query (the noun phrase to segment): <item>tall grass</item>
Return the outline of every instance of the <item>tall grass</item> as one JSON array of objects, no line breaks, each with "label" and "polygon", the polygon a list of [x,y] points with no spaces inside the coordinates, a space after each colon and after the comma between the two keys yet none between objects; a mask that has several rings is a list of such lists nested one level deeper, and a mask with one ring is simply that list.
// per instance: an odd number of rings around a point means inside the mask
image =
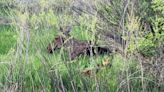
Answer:
[{"label": "tall grass", "polygon": [[[136,12],[137,6],[135,6],[136,1],[131,1],[127,0],[127,2],[117,0],[109,2],[102,2],[97,0],[90,3],[86,0],[85,3],[89,5],[93,4],[96,11],[95,13],[90,13],[86,11],[79,14],[71,11],[71,5],[73,5],[75,1],[71,0],[40,0],[42,1],[27,4],[20,2],[17,3],[13,1],[9,3],[17,7],[15,8],[9,8],[7,15],[12,21],[11,25],[13,26],[12,28],[8,27],[0,27],[4,29],[0,31],[0,43],[1,41],[0,50],[0,92],[23,92],[78,92],[118,92],[140,92],[140,91],[144,92],[148,91],[153,92],[157,91],[162,92],[163,85],[158,82],[154,76],[149,73],[146,69],[145,64],[150,64],[145,62],[153,62],[154,58],[152,59],[142,57],[142,55],[138,54],[138,49],[143,45],[144,39],[141,34],[142,34],[140,19],[141,18]],[[60,33],[59,28],[61,26],[68,26],[66,25],[72,26],[71,36],[77,39],[84,40],[90,40],[94,42],[104,42],[98,45],[105,45],[114,44],[114,50],[112,54],[108,54],[100,55],[93,56],[81,55],[74,60],[68,63],[65,53],[64,46],[59,50],[55,51],[54,54],[49,54],[46,49],[48,44]],[[123,53],[119,54],[115,50],[118,46],[113,43],[108,42],[108,40],[104,39],[102,40],[100,35],[104,33],[109,33],[112,32],[122,37],[126,41],[126,48],[121,48]],[[97,73],[96,68],[97,64],[101,64],[107,59],[112,66],[108,66],[102,67]],[[86,69],[92,69],[92,74],[88,76],[82,73]],[[162,77],[163,69],[161,72],[161,83],[163,83]],[[154,65],[148,65],[150,68],[147,69],[155,69],[150,67]]]}]

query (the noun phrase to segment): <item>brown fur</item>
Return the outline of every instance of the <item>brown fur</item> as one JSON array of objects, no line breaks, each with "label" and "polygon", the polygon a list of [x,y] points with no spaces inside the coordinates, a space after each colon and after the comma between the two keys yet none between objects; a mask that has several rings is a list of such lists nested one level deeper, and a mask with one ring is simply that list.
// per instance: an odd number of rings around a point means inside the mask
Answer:
[{"label": "brown fur", "polygon": [[62,32],[62,35],[57,36],[52,42],[53,43],[49,43],[47,49],[49,53],[53,53],[53,51],[57,50],[55,49],[59,49],[63,46],[66,51],[68,52],[69,56],[69,57],[72,61],[73,59],[81,54],[94,55],[97,53],[98,54],[106,53],[110,52],[111,54],[111,52],[108,48],[97,46],[93,47],[95,46],[91,47],[91,41],[86,41],[88,40],[84,41],[78,40],[74,38],[71,38],[69,34],[69,33],[71,30],[71,28],[69,27],[61,28],[60,26],[60,32]]},{"label": "brown fur", "polygon": [[63,45],[64,47],[69,54],[70,59],[73,60],[73,59],[81,54],[84,54],[91,55],[91,52],[94,56],[97,52],[97,54],[101,54],[111,52],[109,49],[101,47],[93,47],[91,48],[90,44],[91,46],[90,42],[86,41],[83,41],[72,38],[68,40],[63,38],[64,37],[59,36],[55,38],[52,42],[51,44],[50,42],[47,48],[48,52],[51,53],[57,49],[60,49]]}]

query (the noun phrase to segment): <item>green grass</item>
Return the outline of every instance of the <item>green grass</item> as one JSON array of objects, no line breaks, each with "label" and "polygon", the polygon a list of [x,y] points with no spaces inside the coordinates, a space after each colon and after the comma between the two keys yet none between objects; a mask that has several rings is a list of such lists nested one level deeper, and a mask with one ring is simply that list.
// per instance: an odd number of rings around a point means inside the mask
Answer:
[{"label": "green grass", "polygon": [[[1,42],[4,44],[1,44],[1,49],[3,49],[1,53],[2,58],[1,59],[4,64],[1,64],[1,73],[0,77],[1,83],[1,87],[3,87],[3,85],[8,85],[12,83],[20,83],[19,86],[23,87],[25,92],[26,91],[39,90],[43,90],[47,91],[47,92],[56,90],[60,86],[56,84],[56,88],[55,89],[51,88],[53,87],[51,83],[53,78],[57,81],[55,82],[60,84],[62,78],[63,84],[64,86],[66,91],[71,92],[73,91],[71,84],[72,83],[74,84],[75,90],[80,91],[95,91],[96,88],[94,75],[93,77],[86,76],[81,73],[85,68],[93,68],[97,64],[101,64],[102,62],[105,58],[109,58],[110,62],[112,65],[111,69],[109,66],[103,68],[96,74],[97,78],[96,79],[97,81],[100,85],[100,90],[103,91],[109,91],[109,90],[113,92],[117,90],[119,81],[118,81],[117,77],[119,76],[120,72],[125,71],[125,66],[124,62],[119,55],[114,55],[114,58],[112,59],[110,54],[103,55],[90,57],[83,55],[81,55],[74,60],[74,63],[72,63],[65,65],[64,62],[65,62],[63,56],[62,57],[63,52],[60,50],[57,51],[53,54],[49,54],[46,49],[46,47],[48,44],[54,37],[57,33],[56,33],[55,29],[41,30],[38,31],[40,32],[35,31],[31,31],[30,34],[30,46],[28,59],[27,63],[26,60],[27,58],[25,53],[23,51],[22,55],[22,59],[13,58],[15,57],[15,56],[14,52],[8,50],[16,50],[15,46],[17,37],[16,33],[9,28],[9,29],[4,27],[4,29],[1,33]],[[80,39],[85,39],[85,36],[79,35],[78,37],[77,33],[77,29],[75,29],[74,33],[70,33],[74,36]],[[7,72],[11,71],[11,65],[12,63],[13,70],[12,74],[8,75]],[[10,79],[11,77],[12,81]]]},{"label": "green grass", "polygon": [[[47,88],[44,90],[50,91],[51,87],[50,86],[50,77],[54,75],[51,75],[51,72],[58,71],[60,76],[62,77],[64,85],[66,86],[68,91],[71,89],[70,83],[70,79],[68,79],[68,78],[70,74],[68,73],[72,72],[74,77],[72,77],[72,80],[76,82],[78,90],[85,90],[81,87],[86,85],[82,84],[84,83],[79,84],[80,80],[82,82],[81,78],[83,79],[84,76],[85,82],[87,82],[86,79],[88,79],[88,81],[92,79],[92,81],[89,85],[89,86],[93,85],[92,82],[94,82],[94,79],[85,76],[80,73],[83,69],[90,67],[94,67],[97,63],[98,64],[102,63],[103,59],[106,57],[110,58],[110,55],[106,55],[96,56],[93,57],[92,61],[90,57],[83,55],[79,56],[75,61],[74,59],[75,62],[70,64],[69,63],[67,67],[64,63],[65,62],[62,56],[63,52],[59,50],[57,51],[53,54],[49,54],[46,49],[46,47],[51,40],[53,39],[56,34],[56,33],[55,29],[44,30],[40,30],[38,34],[36,31],[31,31],[30,40],[30,46],[29,53],[28,62],[26,62],[26,56],[24,52],[22,54],[22,59],[15,59],[19,61],[14,61],[15,54],[11,51],[14,50],[16,51],[17,38],[17,35],[15,31],[12,31],[12,28],[4,27],[1,28],[4,29],[0,31],[1,33],[1,43],[2,43],[0,47],[1,49],[1,72],[0,79],[3,86],[6,82],[10,84],[11,83],[6,80],[12,76],[12,82],[16,83],[17,82],[22,82],[19,80],[24,80],[24,82],[19,86],[26,86],[24,90],[26,91],[30,89],[31,90],[38,90],[37,87],[42,87]],[[5,72],[10,71],[10,69],[10,64],[13,64],[13,71],[14,71],[10,76]],[[72,33],[73,35],[77,35],[76,33]],[[34,89],[33,89],[31,85],[33,85]],[[105,74],[103,70],[102,70],[104,75]],[[69,66],[70,69],[68,69],[68,66]],[[108,67],[106,71],[107,73]],[[100,72],[99,75],[101,75]],[[23,79],[20,78],[23,77]],[[89,88],[90,87],[86,88],[89,89]]]},{"label": "green grass", "polygon": [[[138,92],[146,90],[152,92],[157,89],[155,80],[147,73],[143,74],[142,65],[136,60],[132,58],[126,58],[117,53],[97,55],[92,57],[85,55],[81,55],[76,58],[72,63],[65,64],[67,57],[63,49],[57,50],[52,54],[47,53],[47,46],[58,34],[58,30],[59,26],[68,25],[72,23],[75,18],[65,11],[63,14],[55,14],[51,9],[46,12],[42,11],[38,14],[27,15],[29,13],[23,13],[19,11],[13,10],[14,15],[11,14],[11,20],[13,16],[15,20],[12,26],[4,26],[0,25],[0,91],[6,91],[13,90],[27,92],[58,92],[65,89],[65,92],[94,92],[99,90],[101,92],[118,92],[122,91],[129,92]],[[95,37],[94,30],[95,32],[98,19],[94,16],[90,16],[85,14],[80,16],[80,26],[73,26],[72,30],[70,34],[75,38],[81,40],[95,40],[94,35]],[[102,67],[97,73],[95,67],[96,65],[102,63],[107,58],[112,66],[108,66]],[[83,69],[84,70],[88,68],[93,69],[93,75],[87,76],[82,73]],[[30,25],[28,30],[22,30],[22,24],[28,22],[29,26]],[[0,15],[10,17],[5,13],[9,14],[4,9],[0,9],[1,12]],[[130,28],[135,26],[132,23],[137,21],[133,21],[129,22]],[[144,51],[148,51],[151,49],[143,50]],[[130,20],[136,17],[134,16]],[[30,33],[27,35],[28,31]]]},{"label": "green grass", "polygon": [[[22,90],[26,92],[29,91],[34,91],[43,90],[49,92],[59,91],[62,84],[64,88],[61,88],[68,92],[75,90],[79,92],[87,91],[92,92],[98,90],[96,85],[99,85],[99,90],[106,92],[110,91],[113,92],[124,89],[128,90],[127,89],[127,80],[129,80],[131,85],[130,86],[136,92],[142,89],[141,83],[141,79],[134,79],[140,76],[140,71],[137,67],[138,65],[135,61],[131,60],[125,61],[120,55],[116,54],[112,54],[114,58],[112,58],[111,54],[107,54],[90,57],[85,55],[81,55],[75,59],[73,63],[68,64],[64,64],[66,57],[63,57],[64,51],[58,50],[53,54],[49,54],[46,49],[49,42],[51,42],[57,34],[57,28],[45,28],[34,30],[36,29],[30,29],[30,41],[29,45],[28,56],[27,57],[26,51],[27,41],[25,37],[23,43],[22,53],[16,52],[20,50],[19,45],[20,34],[19,31],[15,31],[10,27],[6,26],[2,26],[1,34],[0,35],[1,39],[1,43],[3,43],[0,47],[1,51],[0,56],[1,56],[0,63],[0,88],[3,89],[7,88],[9,90],[8,85],[12,85],[12,86],[16,85],[23,89]],[[94,75],[90,77],[83,74],[82,75],[82,71],[87,68],[94,68],[97,64],[101,64],[107,57],[112,65],[112,67],[107,66],[102,68]],[[78,27],[74,27],[71,35],[76,38],[82,40],[88,40],[91,34],[87,33],[87,31],[81,31],[84,30]],[[137,86],[137,89],[134,89],[135,86]],[[18,43],[18,47],[16,47]],[[53,85],[53,81],[55,84]],[[22,35],[26,36],[25,34]],[[10,74],[7,73],[10,72]]]},{"label": "green grass", "polygon": [[13,32],[15,31],[11,28],[13,27],[7,26],[2,26],[1,24],[0,29],[1,27],[0,32],[0,54],[7,54],[10,49],[15,47],[17,38],[16,32]]}]

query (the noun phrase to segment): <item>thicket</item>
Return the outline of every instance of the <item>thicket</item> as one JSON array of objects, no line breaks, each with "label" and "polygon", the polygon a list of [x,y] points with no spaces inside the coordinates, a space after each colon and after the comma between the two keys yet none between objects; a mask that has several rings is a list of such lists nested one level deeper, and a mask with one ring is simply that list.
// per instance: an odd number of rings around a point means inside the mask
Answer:
[{"label": "thicket", "polygon": [[[164,64],[163,66],[164,58],[164,0],[82,0],[43,0],[37,1],[12,0],[14,1],[6,0],[1,0],[0,5],[0,46],[0,91],[12,91],[16,92],[27,91],[60,92],[58,91],[67,92],[72,92],[87,91],[91,92],[95,91],[106,92],[112,91],[113,92],[119,91],[132,92],[144,91],[157,92],[164,92]],[[48,54],[46,49],[48,44],[53,40],[55,36],[60,34],[59,28],[63,26],[72,26],[71,36],[77,39],[84,40],[92,40],[93,44],[104,45],[112,48],[113,52],[112,54],[108,54],[97,56],[90,56],[82,55],[73,61],[73,63],[65,64],[64,52],[63,48],[57,51],[52,55]],[[99,64],[103,63],[105,61],[109,62],[112,66],[104,67],[97,72],[95,67]],[[83,74],[85,69],[89,69],[94,74],[87,76]],[[114,35],[112,39],[108,39],[110,35]]]}]

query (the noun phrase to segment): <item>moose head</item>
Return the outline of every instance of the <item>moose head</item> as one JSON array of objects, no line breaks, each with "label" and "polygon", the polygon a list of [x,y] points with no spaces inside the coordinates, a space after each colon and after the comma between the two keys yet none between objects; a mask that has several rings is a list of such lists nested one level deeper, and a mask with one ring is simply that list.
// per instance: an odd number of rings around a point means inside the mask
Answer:
[{"label": "moose head", "polygon": [[64,38],[63,38],[60,36],[56,37],[52,42],[53,43],[49,43],[47,49],[49,53],[53,53],[54,50],[60,48],[64,42]]},{"label": "moose head", "polygon": [[69,26],[65,26],[67,27],[60,27],[59,31],[60,29],[58,36],[56,37],[55,38],[50,44],[49,42],[47,49],[49,53],[53,53],[54,50],[61,48],[64,43],[65,40],[70,36],[69,32],[71,31],[71,27]]}]

